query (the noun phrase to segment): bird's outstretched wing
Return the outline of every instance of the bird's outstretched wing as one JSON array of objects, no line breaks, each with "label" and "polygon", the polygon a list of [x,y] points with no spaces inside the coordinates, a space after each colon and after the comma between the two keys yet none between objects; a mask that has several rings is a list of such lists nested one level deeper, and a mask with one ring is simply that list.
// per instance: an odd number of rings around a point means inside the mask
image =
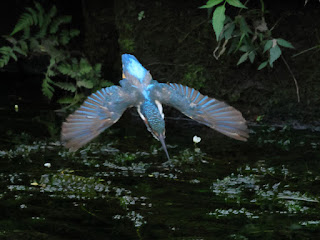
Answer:
[{"label": "bird's outstretched wing", "polygon": [[94,93],[90,96],[87,99],[78,110],[68,116],[62,127],[61,136],[61,140],[65,147],[69,148],[71,151],[75,151],[97,136],[103,131],[115,123],[129,106],[134,104],[135,96],[124,91],[118,86],[112,86],[100,90]]},{"label": "bird's outstretched wing", "polygon": [[153,97],[162,103],[173,107],[177,109],[187,116],[220,132],[232,138],[239,140],[246,141],[248,137],[248,130],[245,119],[239,111],[223,102],[217,100],[203,95],[198,91],[190,87],[171,83],[167,84],[159,83],[160,84],[155,84],[152,90]]}]

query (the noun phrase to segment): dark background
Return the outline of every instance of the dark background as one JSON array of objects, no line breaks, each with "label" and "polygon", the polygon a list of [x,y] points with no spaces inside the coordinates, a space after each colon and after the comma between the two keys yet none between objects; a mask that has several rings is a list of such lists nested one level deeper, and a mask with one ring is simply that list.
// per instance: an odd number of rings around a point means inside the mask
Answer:
[{"label": "dark background", "polygon": [[[317,123],[320,115],[319,107],[320,97],[320,53],[313,50],[294,58],[291,56],[319,44],[320,12],[320,2],[311,0],[305,5],[305,1],[264,1],[266,12],[265,18],[269,28],[275,26],[272,32],[273,37],[287,39],[296,49],[283,49],[283,54],[299,83],[301,102],[297,102],[296,89],[292,78],[281,58],[276,61],[273,68],[268,67],[260,71],[256,69],[263,60],[258,58],[253,64],[246,62],[238,66],[236,64],[242,53],[223,54],[218,61],[211,55],[217,45],[207,9],[198,9],[207,1],[128,1],[124,0],[116,1],[66,1],[56,0],[54,1],[39,1],[46,10],[55,4],[59,13],[73,16],[71,26],[80,30],[80,35],[70,44],[69,48],[81,51],[93,63],[103,63],[103,78],[117,84],[121,76],[121,53],[133,53],[150,72],[156,80],[163,82],[177,82],[197,88],[203,93],[225,101],[241,110],[246,118],[253,121],[260,115],[264,115],[264,120],[279,123],[292,123],[296,125],[312,123]],[[49,102],[41,92],[41,82],[46,63],[39,55],[26,58],[20,58],[18,62],[11,61],[5,68],[0,70],[1,87],[0,94],[0,103],[4,108],[18,104],[22,106],[38,105],[44,108],[58,109],[62,106],[55,103],[55,99]],[[5,35],[11,32],[20,16],[25,11],[25,7],[34,7],[33,1],[21,0],[4,1],[0,10],[0,34]],[[248,1],[248,9],[260,9],[260,1]],[[227,15],[233,16],[238,13],[238,9],[227,6]],[[138,13],[144,10],[144,18],[138,21]],[[1,39],[1,46],[7,44],[5,40]]]}]

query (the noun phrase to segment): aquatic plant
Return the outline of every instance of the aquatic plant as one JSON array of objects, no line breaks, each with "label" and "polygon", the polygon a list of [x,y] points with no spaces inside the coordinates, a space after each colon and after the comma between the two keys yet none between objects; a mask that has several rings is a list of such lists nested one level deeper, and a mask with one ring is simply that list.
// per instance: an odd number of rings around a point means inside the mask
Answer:
[{"label": "aquatic plant", "polygon": [[[298,191],[294,191],[288,190],[293,187],[287,185],[285,181],[281,181],[273,183],[265,183],[264,178],[269,175],[283,175],[285,180],[286,180],[291,176],[288,170],[284,165],[282,169],[268,168],[263,167],[257,168],[252,168],[248,165],[243,169],[238,169],[239,173],[228,176],[221,180],[217,179],[212,185],[211,190],[217,195],[223,197],[227,203],[236,201],[237,204],[241,207],[240,210],[234,209],[217,209],[213,212],[208,213],[208,214],[217,218],[226,217],[231,217],[234,215],[244,215],[248,218],[258,218],[262,216],[266,213],[271,214],[306,214],[313,211],[310,207],[310,203],[318,204],[320,200],[316,197],[306,193],[302,193]],[[250,211],[240,206],[250,206]]]}]

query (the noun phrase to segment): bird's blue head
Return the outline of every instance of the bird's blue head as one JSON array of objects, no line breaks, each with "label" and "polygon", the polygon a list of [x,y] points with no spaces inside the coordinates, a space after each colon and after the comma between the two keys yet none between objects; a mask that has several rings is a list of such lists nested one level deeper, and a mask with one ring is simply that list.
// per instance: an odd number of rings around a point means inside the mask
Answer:
[{"label": "bird's blue head", "polygon": [[146,75],[148,72],[141,64],[136,58],[135,56],[128,54],[123,54],[122,57],[123,71],[124,77],[128,77],[130,76],[135,78],[139,80],[140,83],[143,83],[144,80]]},{"label": "bird's blue head", "polygon": [[170,159],[167,151],[164,139],[165,139],[165,124],[163,112],[161,103],[157,101],[145,101],[139,106],[138,107],[138,112],[140,116],[145,123],[147,127],[148,131],[150,131],[155,138],[160,141],[165,152],[168,158],[169,159]]}]

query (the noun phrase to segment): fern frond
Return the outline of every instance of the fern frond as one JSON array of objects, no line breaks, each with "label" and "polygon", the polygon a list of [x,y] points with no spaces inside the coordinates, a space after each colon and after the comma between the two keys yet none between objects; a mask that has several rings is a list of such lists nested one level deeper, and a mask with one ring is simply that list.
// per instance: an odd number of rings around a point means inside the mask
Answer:
[{"label": "fern frond", "polygon": [[33,25],[34,23],[33,17],[32,14],[28,13],[23,13],[14,28],[10,35],[11,35],[11,36],[20,31],[23,29],[24,29]]},{"label": "fern frond", "polygon": [[50,78],[46,77],[43,79],[42,86],[42,91],[44,95],[50,99],[51,99],[53,95],[54,89],[50,84],[54,83],[53,82]]},{"label": "fern frond", "polygon": [[10,56],[8,55],[3,55],[1,59],[0,57],[0,68],[1,68],[8,64],[9,60],[10,60]]},{"label": "fern frond", "polygon": [[35,51],[39,50],[40,46],[39,48],[40,45],[38,41],[39,40],[37,40],[34,38],[30,38],[30,49],[31,51]]},{"label": "fern frond", "polygon": [[13,48],[14,51],[22,55],[27,56],[27,53],[20,48],[21,47],[15,46]]},{"label": "fern frond", "polygon": [[80,64],[79,66],[78,62],[73,62],[72,65],[72,73],[76,73],[77,74],[72,74],[71,77],[75,78],[76,77],[81,74],[79,73],[80,71]]},{"label": "fern frond", "polygon": [[55,5],[53,5],[49,12],[48,11],[48,15],[51,17],[49,18],[52,18],[56,15],[57,11],[57,9]]},{"label": "fern frond", "polygon": [[11,51],[12,53],[12,48],[7,46],[4,46],[0,48],[0,53],[4,55],[10,55]]},{"label": "fern frond", "polygon": [[57,102],[61,104],[70,104],[74,102],[74,98],[70,97],[64,97],[57,100]]},{"label": "fern frond", "polygon": [[57,32],[59,28],[59,27],[61,24],[70,23],[72,19],[72,17],[67,15],[63,15],[65,16],[61,16],[55,19],[52,23],[50,27],[50,34],[53,34]]},{"label": "fern frond", "polygon": [[113,85],[113,83],[107,80],[99,79],[99,88],[109,87]]},{"label": "fern frond", "polygon": [[23,28],[24,32],[22,38],[23,39],[28,39],[30,36],[30,27],[26,27],[24,30]]},{"label": "fern frond", "polygon": [[77,81],[77,86],[80,87],[84,87],[88,89],[92,89],[93,87],[93,82],[89,80],[81,80]]},{"label": "fern frond", "polygon": [[76,91],[76,86],[74,84],[66,82],[55,82],[54,84],[64,90],[74,92]]},{"label": "fern frond", "polygon": [[95,64],[94,69],[94,71],[99,72],[101,71],[101,68],[102,64],[98,63],[99,64]]},{"label": "fern frond", "polygon": [[63,45],[65,45],[69,43],[70,39],[69,32],[67,30],[63,29],[60,34],[60,40],[59,42]]},{"label": "fern frond", "polygon": [[8,64],[8,63],[10,59],[10,56],[12,59],[13,57],[16,62],[17,60],[17,58],[13,51],[13,48],[6,46],[0,48],[0,53],[3,55],[0,60],[0,67],[2,67]]},{"label": "fern frond", "polygon": [[43,20],[43,22],[38,33],[34,36],[37,38],[44,38],[47,32],[48,26],[51,20],[51,19],[49,15],[46,15]]},{"label": "fern frond", "polygon": [[69,33],[70,37],[72,38],[79,35],[80,33],[81,32],[77,29],[71,29]]},{"label": "fern frond", "polygon": [[13,37],[9,35],[3,35],[2,37],[9,42],[14,45],[17,44],[18,41]]},{"label": "fern frond", "polygon": [[79,71],[80,75],[83,75],[90,72],[92,70],[92,66],[90,64],[86,59],[82,58],[81,59],[79,65]]},{"label": "fern frond", "polygon": [[71,71],[72,71],[71,66],[72,65],[65,63],[63,63],[59,65],[58,64],[57,68],[59,72],[65,75],[70,75]]},{"label": "fern frond", "polygon": [[29,11],[32,16],[34,24],[34,25],[38,25],[38,15],[36,11],[34,9],[27,7],[26,9]]},{"label": "fern frond", "polygon": [[38,11],[38,15],[37,13],[38,19],[38,23],[39,27],[42,27],[43,23],[43,19],[44,19],[45,12],[43,8],[40,3],[36,2],[35,1],[35,6]]},{"label": "fern frond", "polygon": [[18,41],[18,43],[19,44],[22,51],[26,53],[28,52],[28,46],[26,42],[22,40]]},{"label": "fern frond", "polygon": [[78,102],[83,101],[86,97],[83,93],[79,93],[75,95],[74,98],[74,102]]},{"label": "fern frond", "polygon": [[50,77],[57,75],[56,74],[53,70],[49,69],[47,71],[47,75]]},{"label": "fern frond", "polygon": [[10,53],[10,57],[14,59],[16,62],[18,60],[17,57],[13,51]]}]

